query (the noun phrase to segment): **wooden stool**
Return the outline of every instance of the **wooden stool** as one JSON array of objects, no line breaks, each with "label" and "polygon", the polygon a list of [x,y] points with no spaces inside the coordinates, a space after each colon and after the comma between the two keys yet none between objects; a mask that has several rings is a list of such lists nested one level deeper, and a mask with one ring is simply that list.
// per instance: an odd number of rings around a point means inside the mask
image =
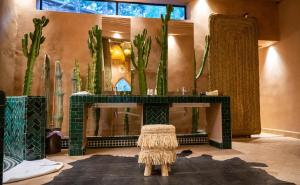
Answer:
[{"label": "wooden stool", "polygon": [[152,171],[152,165],[161,165],[161,172],[162,176],[168,176],[168,172],[170,171],[170,165],[176,161],[176,148],[178,147],[178,143],[176,138],[175,127],[172,125],[167,125],[158,124],[154,125],[147,125],[143,126],[141,130],[141,134],[138,140],[138,146],[142,148],[139,157],[138,162],[145,164],[144,176],[150,176]]}]

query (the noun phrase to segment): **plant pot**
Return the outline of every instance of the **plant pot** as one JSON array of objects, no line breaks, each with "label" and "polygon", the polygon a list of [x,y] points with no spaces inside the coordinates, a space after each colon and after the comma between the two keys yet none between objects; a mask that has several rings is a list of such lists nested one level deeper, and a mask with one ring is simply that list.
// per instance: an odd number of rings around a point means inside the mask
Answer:
[{"label": "plant pot", "polygon": [[4,145],[4,151],[6,155],[16,158],[20,160],[32,160],[43,159],[45,156],[45,137],[46,115],[46,101],[45,97],[39,96],[15,96],[11,97],[7,97],[7,100],[5,110],[5,120]]},{"label": "plant pot", "polygon": [[62,136],[60,131],[53,131],[49,130],[47,134],[46,141],[46,154],[55,154],[61,152],[61,140]]}]

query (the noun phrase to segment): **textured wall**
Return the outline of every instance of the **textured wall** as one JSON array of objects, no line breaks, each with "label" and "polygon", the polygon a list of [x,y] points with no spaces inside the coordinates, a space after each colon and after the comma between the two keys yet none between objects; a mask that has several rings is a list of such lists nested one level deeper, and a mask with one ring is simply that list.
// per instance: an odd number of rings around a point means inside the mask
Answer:
[{"label": "textured wall", "polygon": [[288,0],[283,0],[279,5],[279,15],[280,41],[271,47],[260,49],[260,81],[261,103],[261,113],[262,127],[265,128],[294,132],[300,136],[300,126],[299,122],[300,118],[300,98],[299,94],[300,88],[300,75],[299,71],[300,67],[300,14],[299,9],[300,5],[300,1]]},{"label": "textured wall", "polygon": [[244,18],[239,16],[217,15],[212,15],[210,18],[210,34],[211,38],[210,51],[208,59],[209,65],[209,85],[211,90],[217,89],[224,95],[231,97],[231,113],[232,135],[246,135],[257,134],[261,132],[260,123],[259,85],[258,47],[257,42],[257,23],[255,18]]}]

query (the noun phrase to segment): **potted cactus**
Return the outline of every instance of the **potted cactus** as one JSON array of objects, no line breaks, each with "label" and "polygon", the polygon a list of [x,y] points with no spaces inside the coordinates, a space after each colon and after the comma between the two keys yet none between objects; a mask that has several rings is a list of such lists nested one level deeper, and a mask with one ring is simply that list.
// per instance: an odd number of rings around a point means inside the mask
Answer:
[{"label": "potted cactus", "polygon": [[34,31],[25,34],[22,40],[22,48],[24,56],[27,58],[27,66],[25,74],[23,90],[23,96],[12,96],[7,98],[6,111],[5,140],[5,155],[11,156],[21,160],[30,160],[41,159],[45,157],[45,139],[46,115],[46,98],[43,96],[31,96],[31,90],[33,79],[33,72],[36,61],[39,55],[40,47],[44,43],[45,39],[42,32],[44,27],[46,27],[49,21],[44,15],[42,18],[33,18],[34,27]]}]

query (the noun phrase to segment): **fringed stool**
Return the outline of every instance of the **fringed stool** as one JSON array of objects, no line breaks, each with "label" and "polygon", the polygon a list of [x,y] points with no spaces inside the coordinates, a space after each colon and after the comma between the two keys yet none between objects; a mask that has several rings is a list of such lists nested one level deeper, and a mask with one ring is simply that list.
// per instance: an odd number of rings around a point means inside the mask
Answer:
[{"label": "fringed stool", "polygon": [[150,176],[152,169],[152,165],[161,165],[161,170],[162,176],[168,176],[168,171],[171,169],[167,167],[176,161],[176,148],[178,147],[178,143],[176,137],[175,128],[173,125],[157,124],[152,125],[147,125],[143,126],[141,130],[141,134],[139,137],[137,145],[141,147],[141,151],[139,155],[138,162],[145,164],[144,176]]}]

